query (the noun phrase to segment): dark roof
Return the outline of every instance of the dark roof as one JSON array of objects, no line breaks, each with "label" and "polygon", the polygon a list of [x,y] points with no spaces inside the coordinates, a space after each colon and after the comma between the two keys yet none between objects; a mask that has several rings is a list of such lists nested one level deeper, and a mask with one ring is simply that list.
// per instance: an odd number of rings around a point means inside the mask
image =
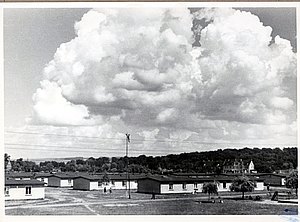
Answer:
[{"label": "dark roof", "polygon": [[[172,176],[154,175],[150,175],[152,176],[148,176],[140,179],[148,179],[158,181],[163,183],[176,182],[202,182],[217,181],[221,182],[224,181],[231,181],[235,179],[237,177],[235,176],[200,176],[194,177],[196,176],[191,177],[183,176]],[[250,180],[261,181],[265,180],[261,178],[249,177]]]},{"label": "dark roof", "polygon": [[33,173],[31,172],[9,172],[11,173],[6,173],[5,176],[7,178],[19,178],[24,177],[22,178],[26,177],[29,178],[33,177]]},{"label": "dark roof", "polygon": [[162,182],[189,182],[204,181],[210,180],[208,181],[212,181],[214,180],[210,178],[192,177],[174,176],[155,175],[154,175],[150,175],[152,176],[148,176],[140,179],[144,180],[142,179],[148,179],[157,181]]},{"label": "dark roof", "polygon": [[33,174],[35,175],[34,176],[35,178],[40,177],[49,177],[53,175],[52,173],[38,172]]},{"label": "dark roof", "polygon": [[82,178],[93,181],[98,181],[103,179],[103,176],[99,175],[79,175],[81,176],[77,176],[77,177],[73,179]]},{"label": "dark roof", "polygon": [[5,185],[43,185],[46,183],[38,180],[33,179],[29,180],[21,180],[7,179],[9,180],[5,180]]},{"label": "dark roof", "polygon": [[[98,181],[99,180],[103,180],[103,178],[104,174],[81,174],[83,175],[78,175],[73,179],[78,178],[84,178],[90,180]],[[113,181],[122,180],[127,180],[127,174],[123,174],[123,173],[121,174],[107,174],[109,180],[115,180]],[[137,180],[145,177],[147,175],[145,174],[129,174],[130,181],[131,180]]]},{"label": "dark roof", "polygon": [[284,178],[286,178],[287,175],[286,174],[282,174],[270,173],[258,173],[254,174],[251,174],[251,176],[274,176]]},{"label": "dark roof", "polygon": [[49,177],[57,177],[61,179],[72,179],[76,178],[80,176],[89,175],[86,173],[57,173],[53,174]]},{"label": "dark roof", "polygon": [[[126,180],[127,178],[127,174],[108,174],[108,178],[111,180]],[[130,181],[131,180],[137,180],[145,177],[147,175],[145,174],[129,174]]]}]

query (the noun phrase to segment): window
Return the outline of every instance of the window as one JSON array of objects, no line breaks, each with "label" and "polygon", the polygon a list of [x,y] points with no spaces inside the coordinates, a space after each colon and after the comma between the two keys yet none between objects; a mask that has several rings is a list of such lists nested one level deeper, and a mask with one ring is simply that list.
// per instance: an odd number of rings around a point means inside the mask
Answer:
[{"label": "window", "polygon": [[184,190],[188,189],[186,187],[186,183],[183,183],[182,185],[182,189]]},{"label": "window", "polygon": [[25,187],[26,193],[24,194],[28,195],[31,195],[31,187]]},{"label": "window", "polygon": [[194,183],[194,189],[197,189],[197,183]]},{"label": "window", "polygon": [[4,191],[5,195],[5,196],[9,196],[9,187],[5,187]]},{"label": "window", "polygon": [[72,180],[70,179],[68,179],[68,184],[71,184]]},{"label": "window", "polygon": [[226,182],[223,182],[223,188],[226,188]]},{"label": "window", "polygon": [[169,184],[169,190],[173,190],[173,184]]}]

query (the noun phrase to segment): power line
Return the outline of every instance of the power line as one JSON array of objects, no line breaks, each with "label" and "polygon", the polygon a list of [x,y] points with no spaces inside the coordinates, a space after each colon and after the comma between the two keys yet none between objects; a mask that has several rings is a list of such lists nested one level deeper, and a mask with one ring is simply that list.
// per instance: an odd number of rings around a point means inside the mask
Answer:
[{"label": "power line", "polygon": [[[237,142],[211,142],[195,140],[187,140],[189,141],[183,140],[185,141],[170,139],[134,139],[132,142],[136,144],[140,144],[135,142],[147,142],[168,143],[185,143],[192,144],[190,143],[202,144],[213,145],[211,144],[222,145],[241,145],[246,146],[247,143]],[[57,134],[45,133],[41,133],[18,131],[5,131],[5,133],[22,134],[38,135],[45,136],[56,136],[63,137],[82,138],[86,138],[104,140],[115,140],[122,141],[125,139],[119,138],[104,138],[93,136],[81,136],[65,134]],[[291,144],[268,143],[251,143],[251,146],[259,145],[266,146],[274,145],[278,146],[282,146],[291,145]],[[84,141],[87,142],[91,142],[89,141]],[[292,145],[295,146],[297,145]]]},{"label": "power line", "polygon": [[[8,146],[10,146],[5,148],[12,149],[11,145],[15,149],[23,150],[24,149],[36,150],[51,151],[71,151],[82,152],[80,151],[87,152],[100,151],[119,152],[121,148],[117,147],[118,148],[105,149],[101,148],[99,151],[99,148],[95,147],[88,148],[88,147],[67,146],[55,145],[50,145],[34,144],[14,143],[3,143]],[[150,152],[154,151],[155,152],[159,152],[163,153],[168,150],[153,150],[149,151],[142,149],[132,149],[133,152]],[[38,149],[43,147],[46,148],[52,148],[50,149]],[[59,149],[51,149],[53,148],[61,148]],[[23,147],[17,147],[20,146],[25,146],[25,148]]]},{"label": "power line", "polygon": [[[96,151],[84,150],[86,149],[76,150],[72,150],[54,149],[49,150],[45,149],[37,149],[33,147],[8,147],[5,149],[10,150],[32,150],[44,152],[42,151],[50,152],[48,151],[63,152],[81,153],[94,152]],[[131,152],[134,154],[143,155],[143,154],[152,155],[156,155],[160,154],[161,155],[168,155],[168,152],[164,151],[148,151],[136,150]],[[117,153],[115,152],[120,150],[106,150],[100,149],[102,150],[98,150],[97,154],[104,153],[100,151],[103,151],[109,153]]]},{"label": "power line", "polygon": [[19,131],[5,131],[5,133],[22,134],[38,135],[47,136],[55,136],[66,137],[83,138],[99,139],[110,140],[124,140],[120,138],[104,138],[93,136],[83,136],[77,135],[63,134],[59,134],[43,133],[27,132],[21,131],[23,132]]}]

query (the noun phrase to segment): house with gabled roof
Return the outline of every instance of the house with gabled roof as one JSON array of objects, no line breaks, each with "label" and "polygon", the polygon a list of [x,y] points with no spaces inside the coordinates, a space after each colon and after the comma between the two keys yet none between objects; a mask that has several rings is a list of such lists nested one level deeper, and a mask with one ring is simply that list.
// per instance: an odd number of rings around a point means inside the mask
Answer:
[{"label": "house with gabled roof", "polygon": [[[108,189],[129,189],[129,182],[130,184],[130,189],[135,190],[137,189],[137,184],[138,179],[139,179],[145,176],[146,175],[138,174],[130,174],[128,179],[127,174],[121,173],[120,174],[103,174],[85,175],[81,175],[73,179],[73,189],[84,190],[101,190],[105,188]],[[104,175],[106,175],[107,178],[105,180]]]},{"label": "house with gabled roof", "polygon": [[73,189],[78,190],[98,190],[103,189],[102,185],[102,181],[103,177],[102,175],[80,175],[82,176],[78,176],[73,179]]},{"label": "house with gabled roof", "polygon": [[[130,184],[130,189],[134,189],[133,190],[137,189],[138,180],[141,178],[145,177],[145,174],[130,174],[128,175],[123,173],[124,174],[108,174],[109,182],[109,186],[113,189],[128,189],[129,187],[129,182]],[[127,181],[129,180],[130,182]]]},{"label": "house with gabled roof", "polygon": [[24,180],[6,179],[5,181],[5,185],[4,192],[5,200],[25,200],[40,199],[44,199],[45,195],[45,191],[44,182],[33,179],[29,180]]},{"label": "house with gabled roof", "polygon": [[40,181],[45,182],[45,186],[48,186],[48,178],[53,175],[52,173],[40,172],[36,172],[38,173],[34,173],[34,178]]},{"label": "house with gabled roof", "polygon": [[70,172],[66,173],[58,173],[52,174],[52,175],[48,177],[48,186],[53,187],[73,187],[73,182],[74,178],[79,177],[77,176],[81,175],[81,174]]}]

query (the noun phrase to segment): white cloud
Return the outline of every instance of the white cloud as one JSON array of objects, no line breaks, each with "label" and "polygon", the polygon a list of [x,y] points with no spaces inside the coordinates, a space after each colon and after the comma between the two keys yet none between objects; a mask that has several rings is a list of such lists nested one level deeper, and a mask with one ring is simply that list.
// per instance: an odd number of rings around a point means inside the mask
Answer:
[{"label": "white cloud", "polygon": [[271,101],[271,104],[275,107],[273,108],[277,108],[287,110],[293,106],[294,102],[290,99],[286,97],[273,97]]},{"label": "white cloud", "polygon": [[[190,137],[205,141],[243,141],[248,144],[263,135],[266,140],[272,140],[273,126],[283,126],[284,131],[276,132],[282,137],[294,142],[295,133],[291,136],[289,130],[296,120],[296,56],[287,40],[277,37],[273,41],[271,36],[272,28],[264,26],[257,17],[248,12],[225,8],[201,9],[193,15],[186,9],[155,8],[151,9],[95,9],[88,12],[75,25],[76,37],[71,41],[61,44],[53,58],[44,69],[44,80],[34,96],[34,120],[40,123],[55,125],[85,125],[96,124],[89,131],[112,136],[131,131],[144,138],[149,131],[158,137],[169,138],[185,130]],[[199,19],[205,19],[208,25],[199,28],[201,48],[192,48],[193,34],[191,30],[193,22],[193,16]],[[145,135],[137,134],[144,131]]]},{"label": "white cloud", "polygon": [[53,125],[79,125],[92,124],[93,120],[89,119],[89,113],[87,108],[83,105],[77,105],[73,104],[65,99],[62,95],[62,91],[56,83],[45,80],[41,82],[41,88],[37,90],[33,96],[33,100],[35,104],[34,107],[36,121],[40,121],[42,123]]},{"label": "white cloud", "polygon": [[174,120],[176,117],[177,119],[177,113],[175,109],[174,108],[171,108],[164,110],[158,114],[157,119],[160,123],[162,123]]}]

